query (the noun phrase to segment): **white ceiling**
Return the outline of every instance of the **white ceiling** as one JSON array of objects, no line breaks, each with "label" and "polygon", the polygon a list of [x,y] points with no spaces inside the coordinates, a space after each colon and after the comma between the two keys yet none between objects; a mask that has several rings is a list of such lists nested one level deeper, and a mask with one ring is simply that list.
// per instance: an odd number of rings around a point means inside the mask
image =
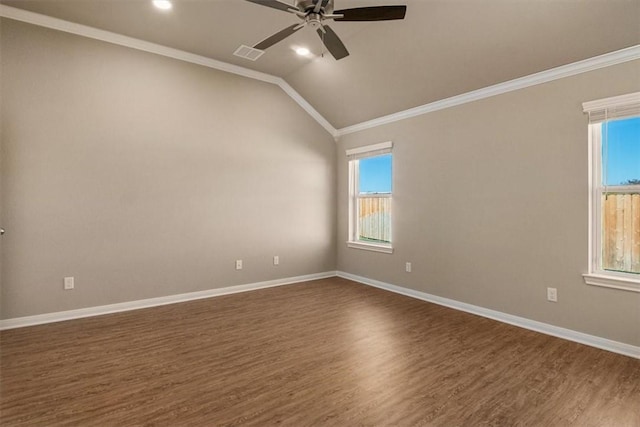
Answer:
[{"label": "white ceiling", "polygon": [[[407,17],[402,21],[358,23],[338,22],[329,24],[342,39],[352,55],[337,62],[328,53],[323,56],[321,41],[312,29],[306,28],[269,49],[258,61],[253,62],[233,56],[235,49],[242,44],[251,46],[272,34],[296,22],[297,18],[290,14],[241,0],[173,0],[174,6],[170,12],[162,12],[153,7],[150,0],[2,0],[3,4],[118,33],[282,77],[335,127],[340,128],[559,66],[640,44],[640,0],[335,0],[337,9],[372,5],[407,4]],[[294,46],[307,46],[315,55],[311,58],[298,57],[293,51]]]}]

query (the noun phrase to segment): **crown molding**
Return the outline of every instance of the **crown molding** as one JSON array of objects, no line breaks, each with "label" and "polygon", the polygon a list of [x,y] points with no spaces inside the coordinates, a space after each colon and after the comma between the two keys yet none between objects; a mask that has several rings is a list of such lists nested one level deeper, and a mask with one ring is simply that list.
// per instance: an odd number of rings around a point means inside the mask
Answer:
[{"label": "crown molding", "polygon": [[573,63],[554,68],[466,93],[416,107],[339,129],[336,133],[338,137],[406,119],[483,99],[560,79],[595,70],[635,60],[640,59],[640,45],[634,46]]},{"label": "crown molding", "polygon": [[19,21],[102,41],[168,57],[208,67],[257,80],[274,84],[278,84],[279,77],[249,69],[180,50],[111,32],[32,12],[0,4],[0,16]]},{"label": "crown molding", "polygon": [[595,70],[635,60],[640,59],[640,44],[623,49],[494,85],[444,99],[342,128],[336,129],[310,104],[282,78],[184,51],[99,29],[0,4],[0,17],[3,17],[119,45],[184,61],[253,79],[277,85],[337,140],[342,136],[387,124],[479,100]]},{"label": "crown molding", "polygon": [[338,131],[316,110],[291,86],[283,79],[279,77],[278,86],[286,93],[296,102],[324,128],[334,137],[334,139],[338,137]]},{"label": "crown molding", "polygon": [[249,78],[277,85],[326,130],[335,138],[338,131],[295,90],[281,78],[273,75],[253,70],[184,51],[107,31],[36,13],[0,4],[0,16],[10,19],[69,33],[163,56],[195,64]]}]

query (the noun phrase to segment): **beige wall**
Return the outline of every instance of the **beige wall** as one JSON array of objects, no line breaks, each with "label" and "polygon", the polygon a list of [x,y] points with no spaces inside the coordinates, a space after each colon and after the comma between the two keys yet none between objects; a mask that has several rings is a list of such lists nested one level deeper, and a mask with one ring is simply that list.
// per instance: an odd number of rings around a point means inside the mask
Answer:
[{"label": "beige wall", "polygon": [[[587,270],[587,175],[586,118],[581,111],[581,102],[640,90],[640,62],[623,64],[345,136],[338,144],[314,121],[276,86],[150,54],[2,19],[1,56],[2,112],[0,155],[1,225],[9,231],[2,240],[1,318],[10,318],[202,290],[331,270],[339,270],[634,345],[640,345],[640,294],[584,285],[580,274]],[[346,248],[346,148],[389,140],[394,141],[394,254],[388,255]],[[559,288],[559,303],[548,303],[544,297],[547,285]],[[75,276],[76,290],[62,291],[62,277]],[[234,271],[234,259],[244,259],[245,270]],[[413,262],[413,273],[404,273],[404,262]],[[272,255],[280,255],[281,266],[272,266]]]},{"label": "beige wall", "polygon": [[[146,53],[5,19],[1,21],[2,124],[1,169],[3,226],[8,230],[2,242],[2,318],[12,318],[335,270],[336,202],[335,141],[277,86]],[[76,290],[63,292],[64,276],[75,276]],[[234,269],[234,259],[244,259],[243,271]],[[272,266],[272,255],[280,255],[280,266]]]},{"label": "beige wall", "polygon": [[[640,294],[636,293],[586,285],[580,276],[587,271],[588,232],[587,145],[587,118],[582,112],[581,102],[640,90],[640,60],[552,82],[341,137],[338,152],[338,270],[511,314],[634,345],[640,345]],[[390,140],[394,142],[394,184],[393,231],[395,252],[390,255],[347,248],[347,164],[344,149]],[[559,303],[546,302],[547,286],[558,288]],[[412,262],[413,273],[405,273],[404,268],[406,261]]]}]

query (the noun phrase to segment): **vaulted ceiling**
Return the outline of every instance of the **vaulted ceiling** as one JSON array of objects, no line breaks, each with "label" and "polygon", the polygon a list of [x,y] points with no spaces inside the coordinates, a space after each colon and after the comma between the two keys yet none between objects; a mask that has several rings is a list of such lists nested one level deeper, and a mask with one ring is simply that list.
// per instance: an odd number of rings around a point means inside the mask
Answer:
[{"label": "vaulted ceiling", "polygon": [[[154,8],[149,0],[107,1],[103,0],[3,0],[2,4],[160,44],[284,78],[297,91],[337,129],[538,72],[640,44],[640,0],[335,0],[337,9],[392,4],[407,4],[407,15],[403,21],[368,22],[335,22],[329,24],[341,38],[351,55],[339,61],[326,53],[318,36],[311,28],[305,28],[269,49],[255,62],[234,56],[233,52],[242,44],[250,46],[298,21],[294,15],[241,0],[173,0],[173,10],[166,12]],[[299,57],[292,49],[297,46],[307,46],[312,52],[311,57]]]}]

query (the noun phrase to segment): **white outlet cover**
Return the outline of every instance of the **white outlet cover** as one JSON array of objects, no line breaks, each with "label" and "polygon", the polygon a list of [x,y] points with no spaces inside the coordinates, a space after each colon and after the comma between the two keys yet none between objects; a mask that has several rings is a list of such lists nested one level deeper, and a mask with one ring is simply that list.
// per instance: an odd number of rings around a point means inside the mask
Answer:
[{"label": "white outlet cover", "polygon": [[241,260],[236,260],[236,270],[241,270],[243,267],[243,261]]},{"label": "white outlet cover", "polygon": [[64,288],[65,290],[69,290],[74,289],[74,277],[65,277],[64,280]]}]

